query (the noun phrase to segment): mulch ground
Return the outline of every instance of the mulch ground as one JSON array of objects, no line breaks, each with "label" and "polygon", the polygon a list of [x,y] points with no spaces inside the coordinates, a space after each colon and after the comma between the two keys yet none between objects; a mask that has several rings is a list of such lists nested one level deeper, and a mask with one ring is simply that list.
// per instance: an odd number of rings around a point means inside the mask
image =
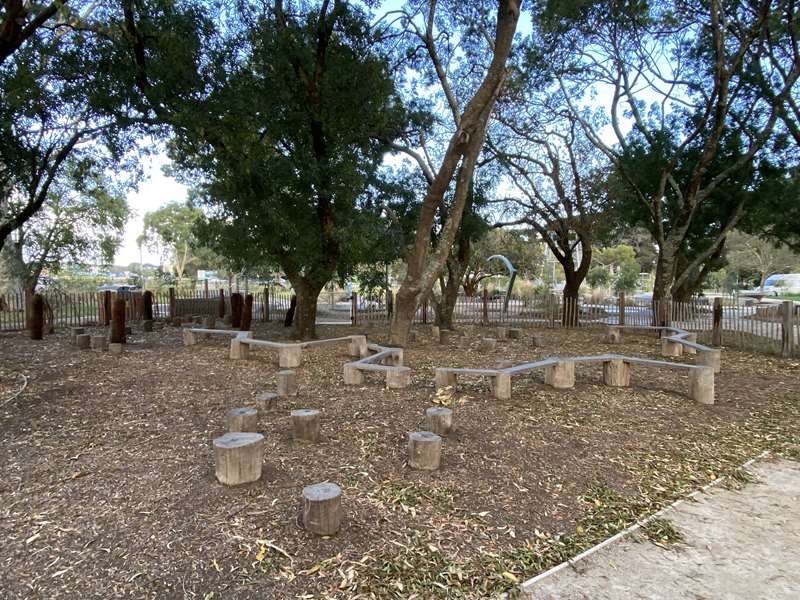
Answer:
[{"label": "mulch ground", "polygon": [[[628,335],[621,346],[604,345],[601,331],[542,331],[544,347],[532,348],[530,331],[490,352],[478,349],[478,339],[491,333],[469,326],[447,349],[434,343],[425,330],[406,351],[406,364],[413,368],[411,388],[387,391],[380,375],[368,376],[364,386],[344,387],[341,366],[349,360],[346,345],[306,351],[298,375],[300,395],[259,416],[266,443],[262,480],[230,489],[215,481],[212,440],[224,433],[226,410],[251,404],[257,392],[275,390],[276,353],[254,348],[248,361],[229,361],[226,340],[216,338],[184,349],[179,328],[133,335],[122,357],[75,349],[64,332],[34,343],[20,334],[0,335],[0,535],[0,589],[4,598],[483,598],[511,591],[519,581],[544,570],[721,475],[737,473],[736,466],[767,448],[794,459],[800,456],[800,362],[724,350],[715,406],[696,405],[687,395],[686,374],[634,366],[632,389],[603,387],[600,366],[578,366],[576,388],[557,391],[543,385],[541,372],[514,380],[511,401],[493,400],[484,381],[465,381],[456,394],[435,394],[432,370],[438,366],[487,367],[504,358],[523,363],[547,356],[612,352],[657,358],[658,346],[654,337]],[[439,402],[453,406],[456,430],[445,441],[441,470],[432,473],[412,471],[406,463],[407,433],[421,428],[423,410]],[[342,486],[345,519],[339,535],[318,539],[297,525],[302,486],[329,480]],[[296,408],[321,408],[324,438],[318,445],[292,441],[289,411]],[[279,325],[258,325],[255,337],[274,339],[288,335]],[[319,327],[319,337],[342,335],[343,328]],[[385,331],[372,329],[369,338],[385,342]]]}]

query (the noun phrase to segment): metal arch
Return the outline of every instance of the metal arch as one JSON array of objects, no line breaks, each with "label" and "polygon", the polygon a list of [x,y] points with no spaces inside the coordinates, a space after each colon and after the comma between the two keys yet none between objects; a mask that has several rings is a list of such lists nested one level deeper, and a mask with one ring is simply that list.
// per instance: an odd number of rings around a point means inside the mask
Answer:
[{"label": "metal arch", "polygon": [[496,259],[500,260],[506,267],[509,273],[510,277],[502,312],[503,316],[507,316],[508,312],[508,306],[515,281],[517,272],[510,260],[506,257],[502,255],[493,255],[486,259],[486,262]]}]

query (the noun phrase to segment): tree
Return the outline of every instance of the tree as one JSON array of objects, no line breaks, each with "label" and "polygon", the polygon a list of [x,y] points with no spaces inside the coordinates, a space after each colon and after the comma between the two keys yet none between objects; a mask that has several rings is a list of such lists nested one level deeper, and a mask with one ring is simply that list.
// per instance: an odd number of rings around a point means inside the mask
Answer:
[{"label": "tree", "polygon": [[490,142],[491,149],[498,161],[505,169],[517,195],[501,199],[509,219],[504,224],[526,224],[534,229],[562,267],[565,279],[562,321],[564,325],[577,325],[578,312],[570,307],[577,302],[580,287],[590,269],[594,241],[601,224],[607,197],[602,186],[593,183],[604,179],[602,157],[583,135],[576,118],[568,115],[564,119],[556,115],[552,121],[543,123],[537,118],[541,113],[537,106],[526,103],[499,119],[506,130],[497,136],[503,141]]},{"label": "tree", "polygon": [[[201,62],[210,67],[202,72],[207,79],[190,90],[195,98],[184,108],[166,116],[174,131],[169,154],[195,189],[209,216],[198,229],[198,234],[239,269],[279,264],[298,295],[294,324],[296,335],[305,338],[314,336],[317,298],[324,285],[336,275],[344,277],[359,265],[371,260],[389,237],[390,223],[383,216],[376,174],[387,146],[381,139],[393,139],[406,119],[365,14],[341,1],[302,5],[302,12],[286,11],[279,0],[270,7],[250,7],[230,31],[220,32],[217,46],[208,49]],[[153,78],[141,87],[154,96],[161,85]],[[137,29],[146,27],[146,14]]]},{"label": "tree", "polygon": [[728,245],[727,261],[733,271],[740,273],[753,273],[757,275],[758,281],[757,287],[763,288],[764,282],[769,275],[776,273],[791,271],[800,267],[800,255],[783,245],[741,232],[737,231],[731,235]]},{"label": "tree", "polygon": [[[768,61],[764,50],[775,37],[774,22],[783,26],[797,19],[793,1],[755,1],[676,2],[657,4],[595,3],[565,30],[558,31],[560,48],[564,49],[565,67],[556,74],[572,111],[594,144],[605,153],[648,219],[647,225],[658,247],[653,300],[677,295],[702,279],[703,265],[720,252],[726,238],[742,217],[747,195],[713,213],[722,218],[715,230],[694,238],[705,243],[690,254],[686,254],[696,221],[702,225],[700,214],[713,200],[720,187],[761,157],[800,72],[800,63],[788,63],[784,79],[771,86],[771,94],[761,93]],[[598,123],[579,103],[587,94],[603,89],[610,95],[609,110]],[[725,131],[741,135],[741,146],[724,160],[716,160],[726,140],[734,141]],[[608,124],[615,141],[611,145],[600,134],[600,127]]]},{"label": "tree", "polygon": [[117,57],[119,35],[117,6],[83,0],[40,4],[8,0],[3,5],[0,28],[0,145],[0,248],[13,231],[21,227],[46,204],[53,186],[62,189],[66,182],[82,185],[74,180],[75,167],[69,177],[64,174],[67,167],[81,162],[92,166],[84,172],[126,164],[129,179],[135,177],[136,168],[128,153],[133,147],[136,130],[141,131],[146,123],[130,104],[127,65]]},{"label": "tree", "polygon": [[[437,153],[430,152],[425,141],[428,126],[418,128],[416,141],[392,144],[394,149],[411,157],[425,177],[427,189],[420,204],[413,243],[404,250],[406,272],[397,295],[391,327],[392,344],[404,346],[419,302],[428,296],[445,267],[458,232],[472,186],[478,155],[483,146],[489,119],[507,76],[506,63],[511,51],[521,5],[519,0],[498,0],[493,35],[490,15],[480,2],[454,3],[443,10],[435,0],[417,6],[410,4],[402,10],[388,13],[397,17],[408,38],[408,54],[424,77],[425,87],[421,83],[412,91],[418,95],[435,84],[447,108],[451,129],[445,149]],[[435,244],[431,241],[437,216],[449,191],[451,195]],[[459,71],[456,66],[459,57],[463,58],[460,85],[455,87],[450,73]],[[458,30],[458,42],[445,32]],[[488,56],[492,57],[488,65],[483,58]]]},{"label": "tree", "polygon": [[144,215],[144,227],[140,241],[153,251],[158,251],[168,261],[171,273],[179,280],[185,278],[190,265],[212,267],[217,266],[221,261],[213,252],[202,244],[194,231],[203,214],[200,209],[189,204],[180,202],[171,202],[160,208]]},{"label": "tree", "polygon": [[543,262],[543,247],[537,240],[538,234],[528,229],[493,228],[477,241],[463,281],[464,292],[468,296],[473,296],[477,293],[480,282],[489,277],[507,274],[506,267],[496,261],[488,262],[489,257],[496,255],[502,255],[507,257],[522,278],[532,279],[540,272]]},{"label": "tree", "polygon": [[117,188],[104,173],[95,170],[89,173],[83,172],[87,165],[70,161],[65,168],[65,173],[50,188],[44,206],[21,227],[17,229],[2,257],[26,293],[34,293],[43,271],[58,272],[65,263],[80,264],[101,262],[111,263],[119,246],[125,223],[128,217],[128,207],[124,197],[124,189]]}]

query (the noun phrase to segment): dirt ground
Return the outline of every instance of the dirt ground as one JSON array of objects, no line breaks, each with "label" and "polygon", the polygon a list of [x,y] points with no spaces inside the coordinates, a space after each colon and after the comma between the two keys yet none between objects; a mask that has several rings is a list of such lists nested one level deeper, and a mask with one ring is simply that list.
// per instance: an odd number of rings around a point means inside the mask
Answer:
[{"label": "dirt ground", "polygon": [[[438,366],[492,366],[500,358],[522,363],[548,356],[610,352],[657,357],[659,348],[654,337],[628,336],[623,345],[606,346],[599,330],[571,331],[543,330],[544,347],[532,348],[530,331],[490,352],[477,349],[479,338],[492,333],[469,326],[447,349],[434,343],[425,328],[406,351],[406,364],[413,368],[411,388],[387,391],[380,376],[368,376],[364,386],[344,387],[341,366],[349,360],[346,346],[306,351],[298,375],[300,394],[260,417],[267,444],[261,481],[230,489],[215,481],[212,440],[224,432],[226,410],[251,404],[257,392],[275,390],[276,353],[254,348],[248,361],[229,361],[226,340],[216,338],[185,349],[177,327],[146,334],[135,332],[122,357],[75,349],[64,332],[35,343],[18,334],[0,335],[0,529],[0,589],[4,598],[486,598],[513,589],[520,581],[542,571],[723,474],[767,448],[797,459],[800,445],[800,363],[725,350],[715,406],[698,405],[687,397],[686,374],[634,366],[634,388],[603,387],[600,367],[578,366],[576,388],[556,391],[542,384],[542,373],[514,380],[511,401],[495,401],[483,381],[464,382],[455,398],[434,394],[433,369]],[[407,433],[421,427],[423,410],[435,402],[454,402],[455,430],[445,441],[441,470],[432,473],[411,471],[405,462]],[[345,519],[340,534],[317,539],[297,526],[303,485],[330,480],[343,487]],[[291,437],[290,409],[321,408],[324,438],[320,444],[295,443]],[[269,339],[287,336],[281,326],[258,324],[254,336]],[[358,332],[362,329],[320,327],[320,338]],[[372,328],[369,339],[385,342],[385,331]],[[23,374],[29,382],[17,396]]]},{"label": "dirt ground", "polygon": [[800,463],[784,461],[760,461],[750,470],[756,481],[736,491],[719,485],[693,502],[681,503],[663,515],[681,534],[682,542],[670,547],[644,543],[634,534],[609,545],[575,564],[543,578],[526,590],[526,598],[533,600],[695,600],[699,598],[746,600],[761,598],[773,600],[794,600],[800,597],[800,574],[797,570],[800,557]]}]

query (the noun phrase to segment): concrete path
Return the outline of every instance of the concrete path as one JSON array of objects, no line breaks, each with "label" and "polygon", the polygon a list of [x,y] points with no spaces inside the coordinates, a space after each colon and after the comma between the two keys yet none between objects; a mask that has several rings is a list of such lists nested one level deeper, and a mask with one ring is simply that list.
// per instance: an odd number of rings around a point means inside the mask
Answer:
[{"label": "concrete path", "polygon": [[800,463],[788,461],[767,461],[757,463],[749,469],[758,479],[758,483],[747,484],[741,491],[730,491],[719,485],[696,501],[683,502],[663,515],[684,535],[684,542],[671,549],[660,548],[635,534],[613,543],[575,563],[575,568],[567,567],[523,588],[523,598],[541,600],[620,600],[624,599],[715,600],[743,599],[795,600],[800,598]]}]

